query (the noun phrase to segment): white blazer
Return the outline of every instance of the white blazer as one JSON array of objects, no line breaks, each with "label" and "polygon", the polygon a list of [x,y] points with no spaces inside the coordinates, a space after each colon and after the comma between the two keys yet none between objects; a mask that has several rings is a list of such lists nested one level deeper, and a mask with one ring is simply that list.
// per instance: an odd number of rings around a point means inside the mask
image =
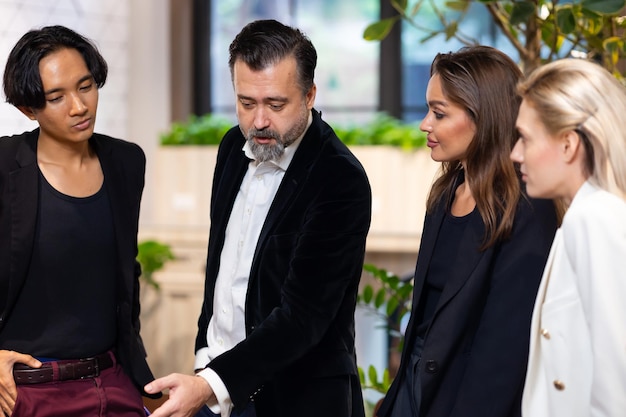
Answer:
[{"label": "white blazer", "polygon": [[529,360],[522,404],[522,416],[530,417],[626,417],[626,202],[618,197],[586,182],[577,193],[565,216],[561,227],[556,233],[540,286],[532,318]]}]

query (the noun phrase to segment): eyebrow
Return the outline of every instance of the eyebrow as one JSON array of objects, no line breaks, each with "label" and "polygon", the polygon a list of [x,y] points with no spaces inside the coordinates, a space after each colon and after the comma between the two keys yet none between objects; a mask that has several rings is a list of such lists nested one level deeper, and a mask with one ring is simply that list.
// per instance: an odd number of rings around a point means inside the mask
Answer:
[{"label": "eyebrow", "polygon": [[[78,80],[77,85],[79,85],[88,80],[93,79],[93,76],[90,74],[84,76]],[[63,88],[55,88],[48,90],[44,91],[44,95],[47,95],[55,93],[63,90]]]},{"label": "eyebrow", "polygon": [[[289,101],[288,98],[284,97],[266,97],[262,99],[262,102],[285,102],[285,103]],[[239,94],[238,97],[239,99],[255,101],[256,102],[257,100],[252,97],[247,96]]]},{"label": "eyebrow", "polygon": [[443,101],[437,100],[432,100],[427,102],[428,106],[431,107],[438,105],[446,107],[448,106],[448,103]]}]

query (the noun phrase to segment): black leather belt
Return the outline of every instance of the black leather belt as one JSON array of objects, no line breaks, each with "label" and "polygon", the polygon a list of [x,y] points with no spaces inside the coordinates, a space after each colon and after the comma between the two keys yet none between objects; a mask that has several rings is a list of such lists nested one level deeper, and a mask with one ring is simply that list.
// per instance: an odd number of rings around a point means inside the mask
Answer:
[{"label": "black leather belt", "polygon": [[14,380],[17,385],[34,384],[58,381],[74,380],[88,378],[97,377],[102,370],[112,367],[114,363],[110,352],[93,357],[76,360],[62,360],[51,362],[43,362],[42,368],[32,368],[24,364],[16,363],[13,369]]}]

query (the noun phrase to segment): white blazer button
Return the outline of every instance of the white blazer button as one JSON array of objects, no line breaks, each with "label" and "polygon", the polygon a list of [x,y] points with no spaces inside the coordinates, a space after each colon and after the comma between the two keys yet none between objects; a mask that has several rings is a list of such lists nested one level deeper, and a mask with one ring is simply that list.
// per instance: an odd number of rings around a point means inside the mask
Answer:
[{"label": "white blazer button", "polygon": [[556,379],[553,383],[555,388],[560,391],[562,391],[565,389],[565,385],[563,381],[557,380]]},{"label": "white blazer button", "polygon": [[548,330],[544,328],[542,328],[540,332],[541,332],[541,334],[545,339],[549,340],[551,336]]}]

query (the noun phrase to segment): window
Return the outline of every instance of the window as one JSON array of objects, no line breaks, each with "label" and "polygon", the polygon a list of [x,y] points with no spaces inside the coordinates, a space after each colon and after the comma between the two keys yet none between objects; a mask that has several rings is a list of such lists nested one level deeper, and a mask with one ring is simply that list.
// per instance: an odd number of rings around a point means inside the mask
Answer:
[{"label": "window", "polygon": [[324,0],[313,2],[301,0],[234,0],[227,2],[212,1],[210,42],[211,56],[210,60],[211,76],[211,111],[234,119],[234,98],[228,64],[228,45],[244,25],[253,20],[272,18],[300,29],[311,39],[318,53],[318,62],[315,79],[318,88],[315,108],[323,112],[325,120],[335,123],[370,118],[377,108],[378,96],[378,43],[365,42],[362,38],[362,33],[367,24],[377,19],[379,11],[378,6],[379,0]]},{"label": "window", "polygon": [[[197,86],[208,85],[209,94],[201,88],[195,93],[202,95],[205,105],[195,107],[197,113],[210,112],[223,115],[230,119],[235,119],[234,98],[228,64],[228,48],[231,41],[244,25],[253,20],[272,18],[303,30],[312,41],[318,51],[318,64],[315,77],[318,90],[315,108],[323,112],[326,120],[332,123],[349,123],[369,120],[382,106],[387,107],[406,121],[420,120],[426,114],[425,93],[429,77],[430,64],[437,53],[457,50],[464,45],[458,40],[447,41],[440,35],[426,42],[420,42],[428,34],[406,23],[402,23],[400,52],[379,64],[381,43],[364,41],[362,32],[368,24],[379,19],[381,8],[389,7],[389,0],[322,0],[314,2],[303,0],[232,0],[227,2],[211,1],[209,11],[197,21],[196,38],[199,29],[205,31],[206,47],[211,52],[205,59],[209,70],[200,71],[201,80],[196,82]],[[515,54],[496,29],[486,9],[481,4],[473,4],[461,27],[461,32],[482,44],[499,47],[516,59]],[[426,28],[435,29],[440,25],[436,14],[425,9],[420,16]],[[444,0],[435,0],[444,11]],[[396,88],[398,81],[393,77],[402,79],[400,88]],[[199,4],[208,4],[202,0]]]}]

